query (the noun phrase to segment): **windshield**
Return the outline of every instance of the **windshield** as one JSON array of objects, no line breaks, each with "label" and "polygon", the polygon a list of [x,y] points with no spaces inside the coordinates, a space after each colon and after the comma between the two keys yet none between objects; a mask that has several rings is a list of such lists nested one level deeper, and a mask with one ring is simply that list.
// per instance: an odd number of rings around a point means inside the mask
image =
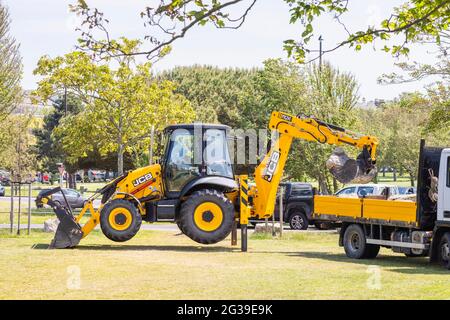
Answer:
[{"label": "windshield", "polygon": [[358,195],[361,196],[364,194],[367,195],[373,195],[374,193],[374,187],[370,187],[364,186],[366,187],[359,187],[358,191]]},{"label": "windshield", "polygon": [[204,152],[204,159],[207,169],[207,175],[216,175],[233,178],[232,168],[229,156],[228,147],[225,131],[217,129],[209,129],[206,130],[204,139],[206,144]]}]

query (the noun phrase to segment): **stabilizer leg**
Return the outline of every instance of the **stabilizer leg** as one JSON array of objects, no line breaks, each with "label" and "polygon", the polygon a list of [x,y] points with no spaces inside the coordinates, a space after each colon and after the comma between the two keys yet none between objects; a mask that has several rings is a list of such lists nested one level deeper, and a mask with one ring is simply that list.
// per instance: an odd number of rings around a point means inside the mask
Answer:
[{"label": "stabilizer leg", "polygon": [[240,217],[241,239],[241,251],[246,253],[247,249],[247,242],[248,238],[247,229],[248,221],[250,214],[250,208],[248,200],[248,176],[242,175],[239,180],[240,180]]}]

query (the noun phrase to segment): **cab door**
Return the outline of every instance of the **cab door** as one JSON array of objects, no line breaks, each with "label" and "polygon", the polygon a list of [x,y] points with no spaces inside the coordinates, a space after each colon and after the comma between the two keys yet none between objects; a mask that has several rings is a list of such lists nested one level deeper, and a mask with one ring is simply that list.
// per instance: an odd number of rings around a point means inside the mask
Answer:
[{"label": "cab door", "polygon": [[194,155],[195,151],[194,145],[195,141],[193,131],[188,129],[175,129],[170,135],[170,139],[168,142],[168,147],[166,153],[164,167],[164,179],[166,195],[169,198],[177,198],[184,186],[192,180],[198,178],[200,175],[201,163],[196,163]]},{"label": "cab door", "polygon": [[443,149],[441,156],[440,163],[440,167],[438,187],[438,220],[445,221],[450,221],[450,149]]}]

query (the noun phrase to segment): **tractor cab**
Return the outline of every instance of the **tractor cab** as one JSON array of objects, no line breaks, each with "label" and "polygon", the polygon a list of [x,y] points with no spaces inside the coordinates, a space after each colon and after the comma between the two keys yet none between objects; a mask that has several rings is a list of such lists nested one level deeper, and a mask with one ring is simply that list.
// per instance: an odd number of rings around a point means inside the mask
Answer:
[{"label": "tractor cab", "polygon": [[197,185],[210,183],[217,184],[225,183],[226,185],[230,185],[234,178],[228,143],[228,136],[230,127],[224,125],[212,124],[203,124],[196,123],[192,124],[184,124],[168,126],[164,131],[164,140],[165,148],[163,158],[161,162],[162,168],[162,177],[164,182],[165,198],[178,198],[188,192],[187,188],[191,188]]}]

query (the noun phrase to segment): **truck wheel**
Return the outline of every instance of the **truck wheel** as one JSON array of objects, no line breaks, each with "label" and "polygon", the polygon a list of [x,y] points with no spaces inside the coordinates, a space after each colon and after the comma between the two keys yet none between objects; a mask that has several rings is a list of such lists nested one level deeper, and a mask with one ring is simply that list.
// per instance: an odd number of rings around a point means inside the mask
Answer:
[{"label": "truck wheel", "polygon": [[181,204],[180,212],[177,223],[181,231],[194,241],[204,244],[212,244],[221,241],[227,237],[231,232],[234,219],[234,207],[231,201],[225,197],[223,193],[213,189],[204,189],[195,192],[189,196],[187,200]]},{"label": "truck wheel", "polygon": [[307,229],[309,225],[308,220],[305,214],[299,211],[294,211],[289,217],[289,224],[291,229],[294,230],[305,230]]},{"label": "truck wheel", "polygon": [[447,232],[443,234],[443,235],[440,242],[438,252],[439,261],[445,268],[450,270],[450,232]]},{"label": "truck wheel", "polygon": [[106,204],[103,208],[100,215],[100,221],[101,229],[104,235],[111,240],[117,242],[123,242],[129,240],[134,237],[139,230],[142,222],[142,217],[132,202],[120,199],[116,199]]},{"label": "truck wheel", "polygon": [[344,242],[344,247],[347,257],[354,259],[371,259],[375,258],[378,254],[380,247],[381,246],[368,244],[366,242],[366,237],[363,229],[360,225],[352,224],[345,230],[343,242]]}]

